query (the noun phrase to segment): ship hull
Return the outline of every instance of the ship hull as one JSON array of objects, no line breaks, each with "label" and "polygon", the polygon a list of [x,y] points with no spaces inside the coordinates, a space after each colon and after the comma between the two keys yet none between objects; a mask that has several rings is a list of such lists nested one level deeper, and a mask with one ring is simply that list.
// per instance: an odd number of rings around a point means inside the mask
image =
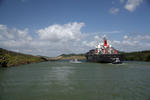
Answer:
[{"label": "ship hull", "polygon": [[119,54],[90,54],[92,55],[88,54],[86,55],[86,59],[88,62],[92,62],[105,63],[113,63],[117,57],[118,59],[119,57],[119,59],[122,63],[123,59],[123,55]]}]

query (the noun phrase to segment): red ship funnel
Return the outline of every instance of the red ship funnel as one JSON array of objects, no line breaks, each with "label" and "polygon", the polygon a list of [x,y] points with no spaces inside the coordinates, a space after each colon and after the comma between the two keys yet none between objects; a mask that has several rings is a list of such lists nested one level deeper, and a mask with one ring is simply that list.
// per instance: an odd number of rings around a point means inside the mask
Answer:
[{"label": "red ship funnel", "polygon": [[107,47],[107,41],[104,37],[104,46]]}]

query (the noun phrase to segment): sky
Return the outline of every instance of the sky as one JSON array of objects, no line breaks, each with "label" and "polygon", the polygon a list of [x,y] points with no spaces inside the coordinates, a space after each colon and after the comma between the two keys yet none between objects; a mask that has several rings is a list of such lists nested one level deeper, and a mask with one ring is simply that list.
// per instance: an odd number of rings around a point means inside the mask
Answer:
[{"label": "sky", "polygon": [[84,53],[95,47],[99,42],[102,42],[104,36],[106,37],[111,45],[118,50],[127,52],[136,51],[146,50],[150,50],[150,0],[0,0],[0,47],[8,50],[35,55],[52,56],[57,56],[64,53],[66,54],[73,53]]}]

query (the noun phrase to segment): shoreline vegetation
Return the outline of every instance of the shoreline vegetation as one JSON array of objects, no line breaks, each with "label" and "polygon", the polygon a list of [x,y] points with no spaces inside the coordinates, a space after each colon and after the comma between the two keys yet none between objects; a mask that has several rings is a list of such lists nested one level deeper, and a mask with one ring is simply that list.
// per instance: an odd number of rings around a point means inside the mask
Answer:
[{"label": "shoreline vegetation", "polygon": [[123,52],[122,54],[123,54],[125,62],[126,61],[146,61],[146,62],[150,61],[150,50],[147,50],[143,51],[131,52],[127,53]]},{"label": "shoreline vegetation", "polygon": [[[86,60],[85,55],[86,54],[63,54],[57,57],[50,57],[40,56],[36,56],[25,54],[15,52],[7,50],[0,48],[0,67],[7,67],[20,65],[34,63],[49,61],[65,60],[77,59],[80,60]],[[146,50],[148,51],[131,52],[127,53],[126,52],[122,52],[120,53],[124,56],[124,60],[127,61],[150,61],[150,50]]]},{"label": "shoreline vegetation", "polygon": [[62,55],[62,60],[72,60],[72,59],[85,60],[86,59],[85,54],[62,54],[61,57]]},{"label": "shoreline vegetation", "polygon": [[26,64],[34,63],[46,61],[47,60],[42,57],[36,56],[25,54],[15,52],[6,50],[1,48],[0,49],[0,67],[5,67],[16,66]]}]

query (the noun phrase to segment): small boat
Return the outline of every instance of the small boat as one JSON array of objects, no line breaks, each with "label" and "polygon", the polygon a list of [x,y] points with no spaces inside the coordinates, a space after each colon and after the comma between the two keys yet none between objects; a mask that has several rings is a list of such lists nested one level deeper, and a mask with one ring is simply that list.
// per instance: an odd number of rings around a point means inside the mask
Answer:
[{"label": "small boat", "polygon": [[114,64],[121,64],[122,62],[122,60],[121,62],[119,58],[115,58],[114,62],[111,63]]},{"label": "small boat", "polygon": [[77,60],[79,59],[73,59],[69,62],[74,63],[80,63],[82,62]]}]

